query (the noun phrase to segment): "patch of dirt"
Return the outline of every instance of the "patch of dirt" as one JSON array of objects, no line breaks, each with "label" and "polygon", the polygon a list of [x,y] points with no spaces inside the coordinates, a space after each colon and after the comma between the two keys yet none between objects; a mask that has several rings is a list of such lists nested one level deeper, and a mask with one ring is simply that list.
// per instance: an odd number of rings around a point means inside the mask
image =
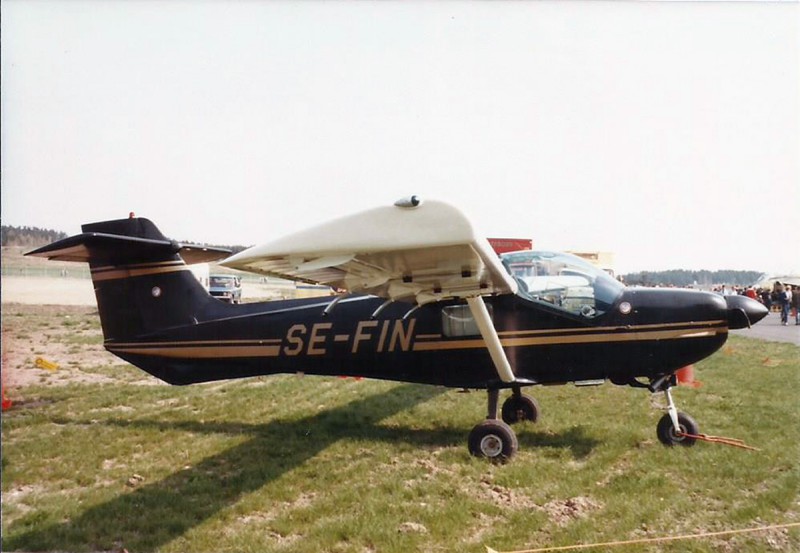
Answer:
[{"label": "patch of dirt", "polygon": [[29,485],[22,485],[10,489],[6,492],[3,493],[3,501],[12,504],[16,504],[22,502],[27,496],[41,492],[45,489],[41,486]]},{"label": "patch of dirt", "polygon": [[480,483],[477,494],[482,500],[507,509],[522,510],[535,510],[541,508],[535,501],[526,495],[509,488],[493,483],[488,477],[484,477]]},{"label": "patch of dirt", "polygon": [[[413,464],[416,470],[417,475],[413,478],[404,481],[404,486],[409,489],[426,485],[425,483],[441,476],[454,477],[454,470],[437,463],[435,460],[424,458],[414,460]],[[399,469],[404,466],[396,459],[391,460],[392,467]],[[437,452],[432,452],[432,455],[436,456]]]},{"label": "patch of dirt", "polygon": [[144,483],[145,477],[138,474],[133,474],[126,482],[126,486],[133,488],[137,487]]},{"label": "patch of dirt", "polygon": [[789,538],[788,529],[774,529],[765,531],[765,541],[774,551],[790,551],[792,546]]},{"label": "patch of dirt", "polygon": [[543,508],[548,515],[551,521],[557,525],[562,527],[579,518],[583,518],[587,516],[592,512],[601,508],[600,504],[588,497],[583,496],[579,496],[565,500],[554,500],[545,504]]},{"label": "patch of dirt", "polygon": [[292,510],[299,509],[303,509],[307,508],[311,506],[315,500],[317,495],[315,492],[310,492],[301,494],[293,501],[285,504],[288,509]]},{"label": "patch of dirt", "polygon": [[430,459],[424,458],[414,460],[414,465],[423,471],[423,478],[428,480],[441,475],[452,475],[455,473],[449,468],[445,467]]},{"label": "patch of dirt", "polygon": [[419,523],[413,522],[403,522],[398,528],[398,533],[414,533],[427,534],[429,530],[425,526]]},{"label": "patch of dirt", "polygon": [[[36,384],[53,385],[64,385],[74,383],[115,383],[120,381],[107,373],[109,368],[119,367],[121,371],[130,376],[129,365],[105,350],[102,344],[103,338],[96,309],[92,307],[59,305],[34,305],[3,303],[2,308],[2,369],[3,387],[8,397],[15,401],[14,393],[16,389]],[[159,381],[143,373],[141,383],[151,384]],[[53,365],[58,367],[50,370],[45,367]]]},{"label": "patch of dirt", "polygon": [[33,509],[26,501],[28,497],[36,495],[44,491],[44,487],[32,485],[22,485],[10,489],[2,494],[3,523],[8,524],[32,511]]},{"label": "patch of dirt", "polygon": [[267,511],[256,511],[248,514],[237,519],[237,523],[248,524],[253,524],[266,523],[274,520],[285,513],[300,509],[305,509],[311,506],[317,497],[317,493],[312,492],[301,494],[291,502],[278,502]]},{"label": "patch of dirt", "polygon": [[277,542],[277,544],[283,547],[287,546],[293,543],[298,540],[302,536],[295,534],[284,535],[278,532],[271,530],[267,531],[267,536],[273,541]]},{"label": "patch of dirt", "polygon": [[[254,524],[260,524],[267,523],[273,521],[277,517],[277,513],[272,511],[268,512],[263,512],[257,511],[252,513],[245,515],[237,519],[237,523],[238,522],[245,525]],[[235,534],[235,532],[231,532],[231,534]]]},{"label": "patch of dirt", "polygon": [[[770,528],[770,529],[757,532],[752,535],[763,539],[772,551],[786,552],[793,551],[792,544],[789,535],[789,528]],[[753,527],[766,526],[771,525],[764,521],[759,517],[756,517]],[[788,520],[794,520],[790,516]]]},{"label": "patch of dirt", "polygon": [[490,516],[484,513],[478,513],[477,518],[477,523],[471,526],[470,530],[471,534],[465,537],[464,543],[469,545],[482,543],[486,534],[491,530],[496,528],[498,525],[503,524],[505,519],[497,516]]},{"label": "patch of dirt", "polygon": [[589,497],[581,496],[571,498],[564,500],[553,500],[542,506],[538,505],[533,499],[525,494],[497,484],[492,481],[490,476],[484,476],[477,491],[477,496],[481,499],[504,509],[534,511],[544,512],[553,523],[562,527],[577,519],[586,517],[592,512],[600,509],[602,505]]}]

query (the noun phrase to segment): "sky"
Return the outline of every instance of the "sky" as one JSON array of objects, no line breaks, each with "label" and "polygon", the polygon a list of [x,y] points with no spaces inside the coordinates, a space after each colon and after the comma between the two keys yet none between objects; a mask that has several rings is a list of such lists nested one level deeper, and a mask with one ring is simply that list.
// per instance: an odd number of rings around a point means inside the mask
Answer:
[{"label": "sky", "polygon": [[669,269],[740,269],[800,273],[800,3],[734,2],[413,2],[16,1],[2,1],[2,125],[2,224],[35,226],[77,233],[82,223],[126,217],[130,211],[151,219],[172,239],[220,244],[258,244],[339,217],[415,194],[460,206],[485,236],[531,238],[538,249],[614,252],[617,272]]}]

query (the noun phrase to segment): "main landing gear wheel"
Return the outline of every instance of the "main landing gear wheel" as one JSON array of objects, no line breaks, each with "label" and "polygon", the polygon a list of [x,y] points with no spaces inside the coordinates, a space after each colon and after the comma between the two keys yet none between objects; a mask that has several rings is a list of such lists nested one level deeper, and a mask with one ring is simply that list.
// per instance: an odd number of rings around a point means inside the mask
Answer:
[{"label": "main landing gear wheel", "polygon": [[501,413],[502,419],[506,424],[511,425],[523,421],[537,422],[539,414],[539,406],[535,399],[527,395],[515,392],[515,394],[506,399],[502,406]]},{"label": "main landing gear wheel", "polygon": [[505,462],[515,455],[518,448],[518,440],[513,430],[504,422],[494,419],[487,419],[473,428],[468,439],[468,447],[471,454],[477,457],[484,457],[495,462]]},{"label": "main landing gear wheel", "polygon": [[657,434],[659,441],[665,445],[670,446],[681,445],[687,447],[694,445],[696,439],[683,434],[698,435],[699,431],[698,425],[691,416],[678,411],[677,416],[679,427],[676,431],[671,415],[666,413],[660,420],[657,426]]},{"label": "main landing gear wheel", "polygon": [[473,456],[486,458],[494,462],[505,462],[515,455],[518,448],[518,441],[516,435],[509,425],[497,418],[498,412],[499,389],[488,389],[488,400],[487,419],[473,428],[468,437],[468,449]]}]

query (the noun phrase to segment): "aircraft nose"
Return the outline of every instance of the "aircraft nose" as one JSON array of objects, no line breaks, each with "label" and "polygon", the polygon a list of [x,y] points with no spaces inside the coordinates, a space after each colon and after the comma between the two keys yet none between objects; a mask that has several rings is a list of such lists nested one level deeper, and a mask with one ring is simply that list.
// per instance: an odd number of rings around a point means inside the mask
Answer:
[{"label": "aircraft nose", "polygon": [[731,329],[739,329],[749,327],[762,319],[768,314],[768,310],[759,302],[746,296],[734,295],[724,297],[727,305],[728,319],[728,327]]}]

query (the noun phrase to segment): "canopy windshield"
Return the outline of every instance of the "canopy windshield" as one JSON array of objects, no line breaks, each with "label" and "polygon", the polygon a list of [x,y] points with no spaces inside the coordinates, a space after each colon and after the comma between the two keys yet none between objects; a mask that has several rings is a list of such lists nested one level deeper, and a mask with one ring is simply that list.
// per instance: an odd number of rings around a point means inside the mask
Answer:
[{"label": "canopy windshield", "polygon": [[533,251],[521,251],[501,255],[501,260],[509,272],[518,282],[521,295],[533,301],[541,302],[585,318],[595,318],[609,311],[622,293],[624,286],[606,273],[575,255],[555,252]]}]

